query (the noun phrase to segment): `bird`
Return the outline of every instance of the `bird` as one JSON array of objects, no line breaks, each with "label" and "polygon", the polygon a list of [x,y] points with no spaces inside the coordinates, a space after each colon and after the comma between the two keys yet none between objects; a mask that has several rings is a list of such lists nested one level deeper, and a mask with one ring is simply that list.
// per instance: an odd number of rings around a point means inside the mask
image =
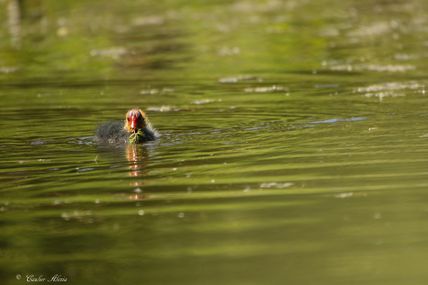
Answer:
[{"label": "bird", "polygon": [[124,123],[119,121],[111,121],[101,124],[96,131],[96,141],[101,143],[116,144],[126,143],[133,144],[137,144],[155,140],[160,137],[159,133],[152,126],[146,114],[140,108],[134,108],[129,110],[126,114]]}]

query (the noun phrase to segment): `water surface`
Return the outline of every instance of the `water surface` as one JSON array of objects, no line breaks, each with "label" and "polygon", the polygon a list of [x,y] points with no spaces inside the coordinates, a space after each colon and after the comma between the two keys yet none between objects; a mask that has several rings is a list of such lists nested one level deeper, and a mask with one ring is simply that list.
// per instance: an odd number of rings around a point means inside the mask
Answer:
[{"label": "water surface", "polygon": [[[38,1],[27,3],[18,29],[2,23],[0,49],[0,284],[25,284],[26,275],[63,276],[72,284],[426,284],[428,277],[425,264],[428,254],[428,192],[428,142],[426,77],[428,7],[424,1],[235,1],[214,1],[196,2],[172,1],[109,1]],[[144,109],[162,136],[158,141],[140,145],[113,146],[97,145],[93,138],[97,125],[108,120],[122,120],[126,111],[136,105]]]}]

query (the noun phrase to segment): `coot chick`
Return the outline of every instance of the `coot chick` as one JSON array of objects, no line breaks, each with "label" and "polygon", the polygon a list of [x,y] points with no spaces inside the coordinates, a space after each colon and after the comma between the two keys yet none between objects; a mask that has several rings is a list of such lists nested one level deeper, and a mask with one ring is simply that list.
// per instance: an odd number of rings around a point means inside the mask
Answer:
[{"label": "coot chick", "polygon": [[150,122],[146,114],[140,109],[130,109],[126,114],[125,120],[124,124],[117,121],[107,122],[103,124],[97,129],[96,134],[96,138],[98,142],[114,144],[125,143],[129,143],[133,144],[146,142],[148,141],[152,141],[159,137],[158,132],[152,127]]}]

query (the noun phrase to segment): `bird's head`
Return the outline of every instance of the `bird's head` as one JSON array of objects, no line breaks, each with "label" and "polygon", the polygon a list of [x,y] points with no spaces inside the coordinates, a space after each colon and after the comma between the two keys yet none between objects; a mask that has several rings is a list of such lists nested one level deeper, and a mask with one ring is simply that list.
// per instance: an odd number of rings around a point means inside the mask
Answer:
[{"label": "bird's head", "polygon": [[138,109],[131,109],[126,113],[125,126],[124,125],[125,130],[129,132],[130,133],[136,133],[139,132],[137,131],[146,127],[146,122],[147,118],[145,114],[142,110]]}]

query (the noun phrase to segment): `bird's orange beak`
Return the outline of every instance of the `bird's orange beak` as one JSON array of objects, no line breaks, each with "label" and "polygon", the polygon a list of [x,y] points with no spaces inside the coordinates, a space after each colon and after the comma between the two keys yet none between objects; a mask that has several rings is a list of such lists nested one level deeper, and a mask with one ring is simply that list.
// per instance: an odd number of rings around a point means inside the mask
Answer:
[{"label": "bird's orange beak", "polygon": [[136,116],[132,116],[130,122],[130,128],[135,132],[137,128],[137,118]]}]

